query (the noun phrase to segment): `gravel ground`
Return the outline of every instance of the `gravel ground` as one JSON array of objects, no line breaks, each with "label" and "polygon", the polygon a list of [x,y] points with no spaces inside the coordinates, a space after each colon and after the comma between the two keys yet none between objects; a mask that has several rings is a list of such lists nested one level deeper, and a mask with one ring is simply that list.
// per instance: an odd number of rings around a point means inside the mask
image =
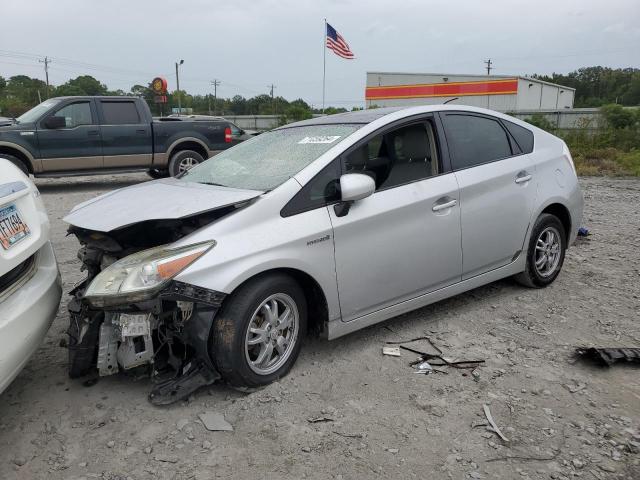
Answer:
[{"label": "gravel ground", "polygon": [[[198,392],[187,401],[162,409],[147,403],[150,381],[122,375],[107,378],[88,388],[66,376],[66,350],[59,346],[67,323],[66,298],[44,344],[0,400],[0,479],[95,479],[326,478],[481,478],[492,479],[537,478],[640,479],[640,378],[637,367],[622,364],[608,369],[573,361],[573,346],[640,346],[640,239],[640,180],[632,179],[587,178],[582,180],[586,202],[584,223],[593,233],[569,249],[562,274],[552,286],[543,290],[527,290],[506,279],[331,342],[309,338],[293,371],[279,382],[249,395],[218,385]],[[147,179],[142,175],[37,180],[53,225],[53,240],[67,292],[81,277],[75,238],[66,236],[62,218],[74,204],[108,190]],[[407,351],[399,358],[381,355],[383,342],[417,337],[427,334],[449,357],[487,360],[473,375],[450,369],[447,374],[417,375],[408,364],[416,357]],[[204,412],[221,412],[234,428],[233,432],[208,432],[197,417]],[[483,404],[487,405],[508,443],[483,426]],[[414,348],[428,350],[428,345],[416,341]]]}]

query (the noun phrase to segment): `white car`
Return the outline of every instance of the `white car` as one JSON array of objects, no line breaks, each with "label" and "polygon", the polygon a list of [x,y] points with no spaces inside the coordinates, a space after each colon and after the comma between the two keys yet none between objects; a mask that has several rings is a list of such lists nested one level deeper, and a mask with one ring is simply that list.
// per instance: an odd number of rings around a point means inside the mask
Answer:
[{"label": "white car", "polygon": [[41,343],[57,313],[62,292],[60,275],[52,246],[49,239],[50,225],[39,191],[27,176],[12,163],[0,157],[0,393],[2,393],[18,374]]}]

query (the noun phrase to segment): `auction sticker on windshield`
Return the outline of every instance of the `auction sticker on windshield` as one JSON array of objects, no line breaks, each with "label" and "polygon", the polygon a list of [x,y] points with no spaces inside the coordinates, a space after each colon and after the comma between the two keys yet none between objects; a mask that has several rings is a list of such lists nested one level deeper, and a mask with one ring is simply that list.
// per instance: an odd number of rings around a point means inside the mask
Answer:
[{"label": "auction sticker on windshield", "polygon": [[5,207],[0,208],[0,243],[5,250],[7,250],[15,244],[29,235],[30,231],[26,223],[22,220],[16,206],[12,204]]},{"label": "auction sticker on windshield", "polygon": [[298,144],[329,144],[334,142],[341,137],[339,136],[308,136],[299,141]]}]

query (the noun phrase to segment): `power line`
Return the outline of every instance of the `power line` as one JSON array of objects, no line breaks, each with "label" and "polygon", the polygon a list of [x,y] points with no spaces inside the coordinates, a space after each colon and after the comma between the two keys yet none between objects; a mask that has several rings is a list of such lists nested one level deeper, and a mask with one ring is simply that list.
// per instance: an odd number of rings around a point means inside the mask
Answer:
[{"label": "power line", "polygon": [[216,115],[217,97],[217,86],[220,85],[221,82],[219,80],[215,79],[210,83],[214,86],[214,103],[213,114]]},{"label": "power line", "polygon": [[43,60],[41,59],[38,60],[39,62],[44,64],[45,75],[46,79],[46,98],[49,98],[50,91],[49,80],[49,64],[51,61],[46,55]]},{"label": "power line", "polygon": [[270,88],[270,93],[272,101],[272,109],[273,115],[276,115],[276,108],[274,96],[274,89],[277,87],[273,84],[269,85],[267,85],[267,88]]},{"label": "power line", "polygon": [[493,60],[489,59],[483,62],[486,64],[487,74],[489,76],[492,69],[492,61]]}]

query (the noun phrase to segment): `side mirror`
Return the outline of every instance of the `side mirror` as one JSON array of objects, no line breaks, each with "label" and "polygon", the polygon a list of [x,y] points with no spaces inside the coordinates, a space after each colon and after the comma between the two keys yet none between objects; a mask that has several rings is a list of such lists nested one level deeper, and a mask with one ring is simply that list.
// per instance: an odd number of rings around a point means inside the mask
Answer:
[{"label": "side mirror", "polygon": [[374,180],[368,175],[357,173],[344,174],[340,178],[341,203],[335,205],[334,210],[337,216],[341,217],[347,214],[352,203],[365,198],[373,194],[376,188]]},{"label": "side mirror", "polygon": [[375,192],[375,182],[371,177],[365,174],[355,173],[343,174],[340,178],[341,200],[344,202],[351,202],[363,199],[371,195]]},{"label": "side mirror", "polygon": [[66,126],[66,121],[65,117],[57,116],[54,115],[47,118],[44,123],[45,127],[49,129],[58,129],[65,128]]}]

